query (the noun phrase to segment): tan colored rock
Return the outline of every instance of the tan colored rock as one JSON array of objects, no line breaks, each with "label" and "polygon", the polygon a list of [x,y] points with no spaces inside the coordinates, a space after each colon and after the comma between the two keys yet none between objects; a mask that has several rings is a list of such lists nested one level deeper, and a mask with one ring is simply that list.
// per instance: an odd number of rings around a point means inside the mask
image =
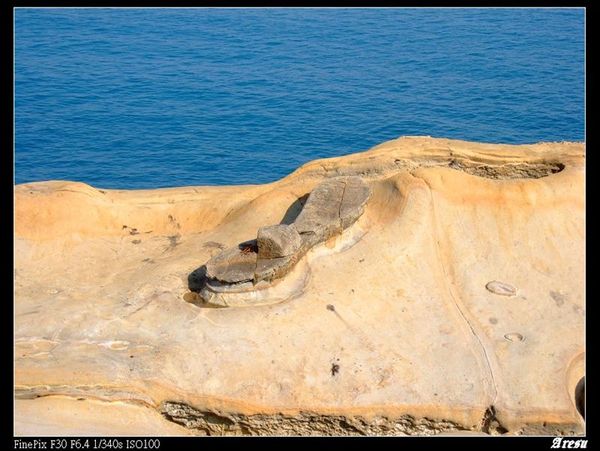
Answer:
[{"label": "tan colored rock", "polygon": [[[580,143],[545,143],[521,146],[473,143],[424,137],[405,137],[376,146],[368,152],[311,162],[280,181],[261,186],[193,187],[140,191],[98,190],[80,183],[52,182],[17,185],[15,189],[15,428],[17,434],[91,433],[122,434],[124,420],[130,421],[128,435],[138,432],[213,434],[387,435],[457,433],[570,435],[584,433],[585,424],[576,407],[584,370],[584,246],[585,242],[584,145]],[[260,292],[248,285],[236,287],[240,300],[255,297],[257,302],[246,307],[204,308],[193,301],[188,284],[190,275],[217,254],[255,236],[258,228],[280,223],[291,205],[327,178],[357,176],[368,184],[371,194],[358,220],[343,232],[312,248],[285,278]],[[514,296],[499,295],[485,287],[495,281],[514,287]],[[84,406],[104,403],[84,414]]]},{"label": "tan colored rock", "polygon": [[83,398],[75,398],[56,396],[51,396],[32,400],[15,400],[15,436],[143,436],[186,436],[193,435],[192,431],[175,423],[164,421],[164,417],[153,408],[120,401],[109,402]]}]

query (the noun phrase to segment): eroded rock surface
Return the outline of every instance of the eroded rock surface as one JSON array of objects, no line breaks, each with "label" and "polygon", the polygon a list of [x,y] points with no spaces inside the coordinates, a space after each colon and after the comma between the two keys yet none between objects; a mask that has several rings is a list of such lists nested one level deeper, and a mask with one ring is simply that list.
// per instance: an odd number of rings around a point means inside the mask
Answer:
[{"label": "eroded rock surface", "polygon": [[517,292],[516,288],[509,284],[504,282],[496,281],[492,281],[486,284],[486,289],[491,292],[498,295],[505,296],[515,296]]},{"label": "eroded rock surface", "polygon": [[[16,435],[130,435],[138,433],[174,434],[389,435],[412,434],[525,434],[563,436],[584,433],[585,319],[585,145],[581,143],[547,143],[513,146],[421,137],[405,137],[384,143],[366,152],[310,162],[283,179],[267,185],[176,188],[138,191],[100,190],[81,183],[55,181],[15,186],[14,352],[15,428]],[[272,265],[258,266],[258,242],[245,242],[264,226],[298,221],[300,200],[330,179],[359,176],[371,192],[360,219],[333,238],[313,247],[279,280],[254,282],[257,272],[274,270]],[[249,299],[257,301],[246,308],[208,308],[191,289],[207,278],[209,274],[240,284],[214,281],[214,296],[242,305]],[[232,246],[236,252],[219,257],[229,272],[198,267]],[[358,211],[338,204],[341,226]],[[321,224],[317,229],[339,231],[333,211],[333,225]],[[285,269],[287,256],[267,259]],[[355,188],[346,182],[343,199]]]},{"label": "eroded rock surface", "polygon": [[286,257],[293,255],[298,252],[302,244],[301,237],[294,225],[278,224],[280,225],[269,226],[260,228],[257,235],[258,259],[268,259]]},{"label": "eroded rock surface", "polygon": [[227,249],[214,257],[206,264],[206,274],[209,279],[229,284],[237,284],[254,280],[254,270],[256,266],[256,253],[252,252],[244,252],[238,247]]},{"label": "eroded rock surface", "polygon": [[[226,294],[217,297],[215,293],[227,293],[230,288],[244,288],[249,291],[267,287],[255,285],[262,281],[271,282],[286,276],[298,261],[314,246],[340,233],[354,223],[362,214],[370,194],[369,186],[358,177],[335,177],[324,181],[311,192],[301,212],[292,224],[280,224],[258,228],[256,243],[248,242],[226,250],[209,260],[206,265],[206,285],[199,291],[203,301],[222,306],[249,305],[258,299],[242,299],[241,304],[231,296],[228,300]],[[246,283],[253,281],[252,288]]]}]

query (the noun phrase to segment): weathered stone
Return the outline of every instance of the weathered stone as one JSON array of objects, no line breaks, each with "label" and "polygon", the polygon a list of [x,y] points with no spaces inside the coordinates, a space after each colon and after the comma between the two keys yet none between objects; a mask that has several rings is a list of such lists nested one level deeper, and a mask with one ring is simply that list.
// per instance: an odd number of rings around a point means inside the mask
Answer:
[{"label": "weathered stone", "polygon": [[346,183],[340,208],[340,218],[342,230],[348,227],[352,224],[363,214],[365,206],[370,196],[370,188],[358,177],[346,177]]},{"label": "weathered stone", "polygon": [[254,281],[257,282],[263,280],[271,281],[271,280],[279,278],[287,274],[293,265],[297,260],[296,256],[292,255],[277,258],[261,259],[260,256],[257,261],[254,276]]},{"label": "weathered stone", "polygon": [[323,241],[324,239],[322,235],[318,234],[313,231],[308,231],[310,232],[305,232],[300,235],[302,241],[301,248],[301,252],[305,253],[306,252],[318,243]]},{"label": "weathered stone", "polygon": [[207,269],[206,276],[209,280],[217,281],[221,283],[238,284],[250,281],[254,283],[261,281],[270,281],[285,276],[302,256],[314,246],[341,232],[359,218],[370,195],[370,188],[358,177],[338,177],[326,180],[317,186],[310,194],[303,209],[294,223],[289,225],[283,224],[263,227],[258,230],[255,250],[253,245],[245,252],[241,251],[242,245],[225,251],[211,259],[206,265]]},{"label": "weathered stone", "polygon": [[283,257],[295,254],[299,249],[301,244],[301,238],[294,225],[279,224],[260,228],[257,235],[258,251],[258,259],[267,259]]},{"label": "weathered stone", "polygon": [[339,216],[341,200],[342,200],[345,183],[342,178],[334,178],[325,181],[319,185],[311,192],[303,209],[294,223],[299,234],[312,233],[316,234],[316,242],[323,241],[334,234],[341,232],[341,225]]},{"label": "weathered stone", "polygon": [[306,237],[305,241],[311,245],[324,241],[351,225],[361,216],[370,194],[370,190],[360,177],[340,177],[327,180],[316,187],[310,195],[304,208],[294,223],[299,233],[304,234],[312,233],[315,235]]},{"label": "weathered stone", "polygon": [[206,263],[206,278],[213,279],[226,283],[239,283],[253,280],[254,276],[254,270],[256,266],[257,254],[253,252],[244,253],[239,247],[235,247],[226,250],[212,258]]}]

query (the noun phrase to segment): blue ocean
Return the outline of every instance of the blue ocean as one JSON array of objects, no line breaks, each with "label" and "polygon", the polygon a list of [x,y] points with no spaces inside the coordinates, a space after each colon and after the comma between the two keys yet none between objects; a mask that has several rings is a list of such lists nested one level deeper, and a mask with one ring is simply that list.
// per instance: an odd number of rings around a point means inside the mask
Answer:
[{"label": "blue ocean", "polygon": [[304,8],[192,9],[39,9],[17,8],[15,12],[15,183],[59,179],[85,182],[99,188],[136,189],[191,185],[253,184],[277,180],[310,160],[353,153],[402,135],[425,135],[495,143],[524,143],[584,140],[584,9],[471,9],[371,8],[357,9]]}]

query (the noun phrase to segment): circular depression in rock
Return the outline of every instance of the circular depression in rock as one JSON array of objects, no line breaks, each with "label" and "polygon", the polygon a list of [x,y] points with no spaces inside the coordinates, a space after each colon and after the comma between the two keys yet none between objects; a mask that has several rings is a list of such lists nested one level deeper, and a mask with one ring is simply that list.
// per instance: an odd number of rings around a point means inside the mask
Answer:
[{"label": "circular depression in rock", "polygon": [[488,282],[485,287],[488,291],[497,295],[504,296],[509,296],[511,297],[516,295],[517,291],[516,287],[515,287],[510,284],[495,280],[494,281]]},{"label": "circular depression in rock", "polygon": [[521,342],[525,340],[525,337],[521,334],[520,333],[512,332],[513,333],[508,333],[504,335],[504,338],[509,341],[512,342]]}]

